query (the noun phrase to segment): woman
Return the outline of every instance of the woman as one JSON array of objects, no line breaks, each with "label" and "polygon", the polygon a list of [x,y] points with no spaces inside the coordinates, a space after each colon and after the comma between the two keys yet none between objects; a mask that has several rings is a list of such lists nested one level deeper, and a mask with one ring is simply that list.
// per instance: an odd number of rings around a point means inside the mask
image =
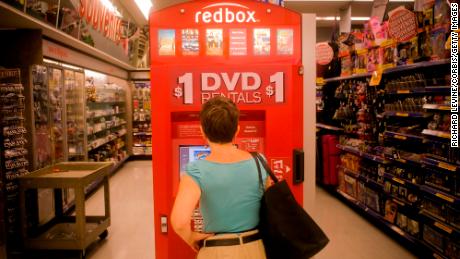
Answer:
[{"label": "woman", "polygon": [[[203,160],[198,160],[188,164],[185,173],[181,179],[171,217],[172,226],[176,233],[194,250],[198,252],[198,259],[217,259],[221,258],[244,259],[266,259],[263,244],[256,229],[259,222],[259,215],[260,203],[263,192],[259,182],[259,178],[256,164],[250,153],[238,149],[232,142],[239,130],[238,122],[239,112],[235,104],[229,99],[220,96],[211,99],[204,104],[200,113],[201,130],[211,150],[210,154]],[[191,219],[193,211],[199,203],[204,223],[204,233],[192,232],[191,227]],[[263,182],[268,178],[266,173],[261,167]]]}]

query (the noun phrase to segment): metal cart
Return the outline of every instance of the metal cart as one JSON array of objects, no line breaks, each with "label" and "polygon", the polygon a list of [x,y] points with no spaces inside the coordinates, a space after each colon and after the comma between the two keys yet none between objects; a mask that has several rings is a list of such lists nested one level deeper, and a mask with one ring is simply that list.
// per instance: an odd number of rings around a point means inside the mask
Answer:
[{"label": "metal cart", "polygon": [[[98,162],[63,162],[41,169],[19,178],[22,231],[24,239],[24,244],[26,249],[47,249],[70,250],[81,250],[81,258],[85,257],[87,247],[98,238],[105,239],[108,234],[107,228],[110,224],[109,171],[114,163]],[[75,216],[67,216],[62,214],[62,202],[56,191],[55,198],[55,216],[52,220],[40,227],[41,228],[33,233],[27,229],[26,208],[26,191],[29,189],[37,189],[44,188],[61,189],[70,188],[75,190]],[[86,186],[103,177],[105,214],[104,216],[85,216],[85,194],[84,190]]]}]

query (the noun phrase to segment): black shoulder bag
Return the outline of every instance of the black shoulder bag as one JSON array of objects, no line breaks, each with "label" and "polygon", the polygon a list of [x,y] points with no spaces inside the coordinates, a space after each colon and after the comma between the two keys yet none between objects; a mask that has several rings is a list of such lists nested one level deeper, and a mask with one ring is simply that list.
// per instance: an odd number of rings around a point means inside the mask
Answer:
[{"label": "black shoulder bag", "polygon": [[274,182],[264,193],[261,203],[260,216],[259,231],[262,237],[268,259],[303,259],[310,258],[321,250],[328,244],[329,240],[321,229],[307,213],[296,201],[286,181],[279,181],[268,166],[264,159],[257,153],[251,153],[255,160],[258,171],[260,184],[263,186],[260,164],[262,164],[266,171]]}]

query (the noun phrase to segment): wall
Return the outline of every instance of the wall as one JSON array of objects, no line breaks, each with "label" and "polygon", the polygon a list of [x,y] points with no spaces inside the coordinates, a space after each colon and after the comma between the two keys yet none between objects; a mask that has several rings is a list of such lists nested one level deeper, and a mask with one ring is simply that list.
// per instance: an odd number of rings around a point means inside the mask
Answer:
[{"label": "wall", "polygon": [[303,134],[304,166],[305,177],[304,186],[304,203],[303,205],[306,210],[311,212],[314,208],[316,184],[316,171],[315,167],[316,155],[316,142],[315,138],[316,134],[316,109],[315,105],[316,93],[316,72],[315,51],[314,51],[316,43],[316,31],[309,28],[316,28],[316,14],[302,14],[302,60],[304,68],[303,83],[304,90],[303,109]]}]

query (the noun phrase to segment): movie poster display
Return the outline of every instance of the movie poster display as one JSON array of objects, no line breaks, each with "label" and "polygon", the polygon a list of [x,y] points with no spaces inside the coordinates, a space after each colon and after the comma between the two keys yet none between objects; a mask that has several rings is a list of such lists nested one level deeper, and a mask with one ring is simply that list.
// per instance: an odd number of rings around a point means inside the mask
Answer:
[{"label": "movie poster display", "polygon": [[170,29],[166,29],[164,30],[159,30],[158,33],[158,52],[160,56],[174,56],[175,54],[175,30]]},{"label": "movie poster display", "polygon": [[264,29],[254,29],[254,55],[270,55],[270,29]]},{"label": "movie poster display", "polygon": [[245,29],[231,29],[229,30],[230,38],[230,47],[229,45],[230,50],[229,54],[232,56],[243,56],[247,55],[247,30]]},{"label": "movie poster display", "polygon": [[198,29],[183,29],[182,32],[182,54],[186,56],[195,56],[199,55],[199,33]]},{"label": "movie poster display", "polygon": [[292,55],[293,53],[293,30],[291,29],[278,29],[277,32],[277,54],[280,55]]},{"label": "movie poster display", "polygon": [[210,56],[222,56],[223,54],[223,33],[222,29],[207,29],[206,32],[206,54]]}]

